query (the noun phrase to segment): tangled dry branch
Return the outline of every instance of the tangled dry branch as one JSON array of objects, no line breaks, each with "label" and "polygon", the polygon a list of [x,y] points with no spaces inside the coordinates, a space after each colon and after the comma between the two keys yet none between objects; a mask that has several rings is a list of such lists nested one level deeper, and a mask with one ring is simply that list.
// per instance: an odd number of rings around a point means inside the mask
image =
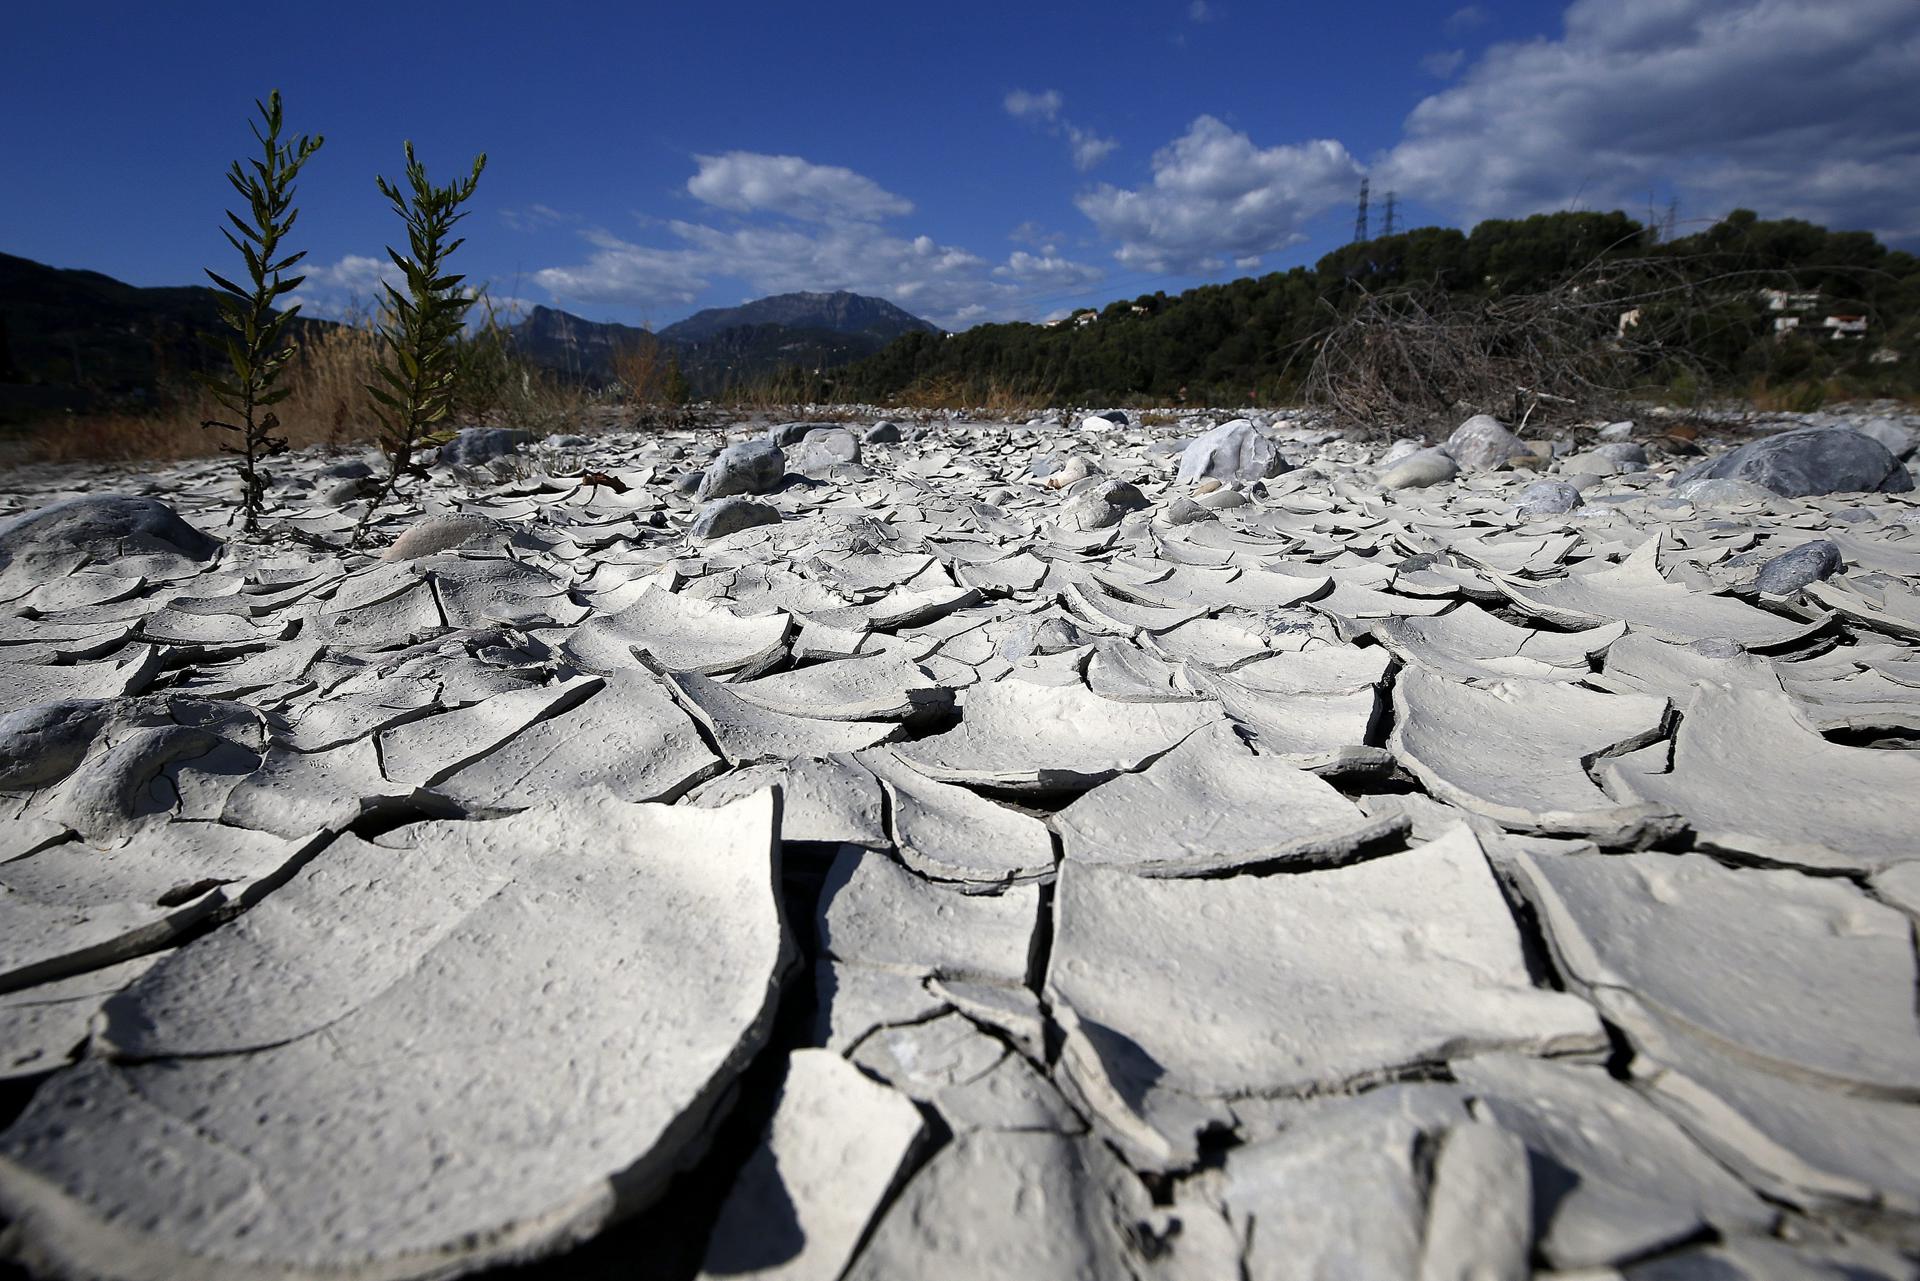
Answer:
[{"label": "tangled dry branch", "polygon": [[1519,425],[1609,414],[1653,378],[1665,382],[1681,371],[1702,378],[1703,328],[1739,319],[1717,315],[1716,304],[1753,287],[1750,273],[1727,273],[1703,279],[1689,273],[1687,260],[1673,258],[1602,258],[1547,290],[1488,298],[1449,292],[1435,284],[1411,284],[1378,291],[1360,290],[1314,342],[1303,388],[1306,400],[1344,424],[1383,430],[1444,422],[1468,413],[1493,413]]}]

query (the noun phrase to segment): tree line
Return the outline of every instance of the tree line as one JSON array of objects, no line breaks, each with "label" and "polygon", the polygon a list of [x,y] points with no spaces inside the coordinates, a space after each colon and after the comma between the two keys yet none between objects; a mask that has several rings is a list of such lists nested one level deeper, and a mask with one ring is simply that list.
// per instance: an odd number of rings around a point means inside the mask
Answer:
[{"label": "tree line", "polygon": [[[932,388],[965,404],[1010,392],[1056,404],[1147,402],[1227,405],[1296,403],[1316,385],[1316,365],[1332,337],[1378,317],[1444,311],[1545,319],[1578,313],[1588,342],[1626,353],[1617,372],[1650,394],[1689,397],[1806,383],[1852,392],[1910,394],[1917,389],[1916,329],[1920,329],[1920,258],[1884,246],[1869,232],[1834,232],[1801,220],[1764,220],[1746,209],[1695,234],[1671,239],[1620,212],[1568,212],[1481,222],[1470,230],[1426,226],[1339,247],[1310,267],[1109,303],[1092,322],[986,324],[956,335],[910,334],[832,376],[821,393],[840,400],[887,403],[926,397]],[[1836,340],[1824,322],[1827,315],[1865,318],[1865,337]],[[1392,298],[1421,299],[1415,309],[1381,305]],[[1513,304],[1538,300],[1532,312]]]}]

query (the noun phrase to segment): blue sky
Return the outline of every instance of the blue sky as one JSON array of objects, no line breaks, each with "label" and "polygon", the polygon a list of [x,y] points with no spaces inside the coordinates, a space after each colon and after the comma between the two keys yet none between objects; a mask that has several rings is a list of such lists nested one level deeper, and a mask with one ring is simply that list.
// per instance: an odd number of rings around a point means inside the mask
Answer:
[{"label": "blue sky", "polygon": [[407,137],[437,177],[452,178],[481,150],[490,156],[456,265],[500,298],[659,327],[698,309],[788,290],[848,288],[885,297],[951,328],[994,319],[1040,319],[1071,307],[1308,263],[1350,236],[1358,179],[1398,194],[1402,224],[1452,223],[1571,207],[1645,210],[1677,197],[1682,221],[1708,220],[1737,205],[1875,232],[1912,248],[1920,234],[1920,0],[1319,0],[1156,0],[1152,3],[516,4],[290,5],[241,25],[236,6],[191,3],[28,6],[10,16],[0,70],[0,250],[144,284],[186,284],[231,255],[218,236],[226,164],[245,148],[253,97],[281,88],[292,128],[328,137],[302,178],[299,243],[310,249],[309,310],[329,315],[372,295],[397,226],[373,187],[375,173],[396,174]]}]

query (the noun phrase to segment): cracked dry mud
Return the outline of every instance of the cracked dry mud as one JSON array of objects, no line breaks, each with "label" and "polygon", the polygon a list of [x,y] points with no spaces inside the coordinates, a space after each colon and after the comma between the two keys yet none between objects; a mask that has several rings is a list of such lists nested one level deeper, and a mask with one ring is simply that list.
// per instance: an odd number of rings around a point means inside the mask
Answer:
[{"label": "cracked dry mud", "polygon": [[1494,469],[1512,438],[1477,419],[1445,451],[1357,444],[1289,417],[950,419],[869,434],[867,421],[603,438],[444,464],[374,517],[375,551],[339,550],[357,519],[316,454],[283,460],[261,543],[235,536],[233,478],[217,465],[20,471],[0,501],[0,1248],[25,1275],[119,1278],[730,1277],[833,1278],[1858,1278],[1914,1276],[1920,1253],[1920,1049],[1914,944],[1920,877],[1920,507],[1891,462],[1886,493],[1772,493],[1766,473],[1616,446]]}]

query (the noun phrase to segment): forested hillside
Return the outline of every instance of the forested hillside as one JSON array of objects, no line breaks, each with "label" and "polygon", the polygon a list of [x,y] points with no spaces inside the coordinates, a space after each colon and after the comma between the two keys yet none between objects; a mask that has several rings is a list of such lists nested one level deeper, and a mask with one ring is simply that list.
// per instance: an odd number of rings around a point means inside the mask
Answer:
[{"label": "forested hillside", "polygon": [[[831,390],[842,399],[886,402],[904,398],[975,399],[1008,392],[1064,403],[1141,400],[1224,404],[1285,402],[1300,396],[1322,344],[1368,300],[1401,295],[1444,306],[1495,308],[1514,300],[1542,298],[1544,312],[1582,308],[1596,345],[1619,337],[1625,312],[1642,313],[1626,332],[1647,383],[1739,389],[1759,382],[1843,378],[1900,391],[1914,386],[1916,319],[1920,314],[1920,261],[1861,232],[1831,232],[1799,220],[1766,221],[1740,209],[1702,233],[1666,241],[1622,213],[1562,213],[1480,223],[1469,232],[1432,226],[1342,247],[1308,268],[1110,303],[1090,322],[987,324],[951,337],[910,334],[840,374]],[[1829,315],[1865,318],[1865,336],[1838,338],[1824,323]],[[1776,309],[1766,289],[1793,291],[1792,309]],[[1776,329],[1784,317],[1799,327]]]}]

